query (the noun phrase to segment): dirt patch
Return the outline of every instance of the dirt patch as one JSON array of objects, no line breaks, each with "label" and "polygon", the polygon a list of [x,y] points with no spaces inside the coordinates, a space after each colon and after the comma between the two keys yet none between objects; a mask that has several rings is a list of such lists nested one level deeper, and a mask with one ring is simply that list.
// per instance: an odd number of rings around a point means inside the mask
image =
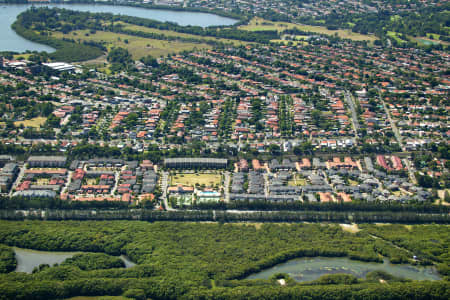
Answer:
[{"label": "dirt patch", "polygon": [[353,223],[355,224],[340,224],[340,226],[344,232],[345,231],[351,233],[356,233],[360,231],[360,230],[357,224]]},{"label": "dirt patch", "polygon": [[240,223],[233,223],[233,225],[244,226],[253,226],[257,229],[260,229],[263,224],[264,223],[251,223],[244,222]]},{"label": "dirt patch", "polygon": [[85,61],[84,62],[80,62],[77,64],[88,65],[100,65],[107,64],[107,57],[105,54],[94,59]]}]

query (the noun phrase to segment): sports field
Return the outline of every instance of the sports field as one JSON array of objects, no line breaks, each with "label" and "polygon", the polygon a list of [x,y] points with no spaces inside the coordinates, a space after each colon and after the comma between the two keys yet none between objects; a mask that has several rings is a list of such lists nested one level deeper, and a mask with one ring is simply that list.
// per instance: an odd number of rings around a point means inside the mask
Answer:
[{"label": "sports field", "polygon": [[198,185],[207,187],[211,187],[220,186],[221,182],[221,175],[219,174],[200,173],[196,174],[191,174],[179,173],[181,174],[176,174],[171,177],[171,185],[176,185],[180,184],[186,186],[194,186]]}]

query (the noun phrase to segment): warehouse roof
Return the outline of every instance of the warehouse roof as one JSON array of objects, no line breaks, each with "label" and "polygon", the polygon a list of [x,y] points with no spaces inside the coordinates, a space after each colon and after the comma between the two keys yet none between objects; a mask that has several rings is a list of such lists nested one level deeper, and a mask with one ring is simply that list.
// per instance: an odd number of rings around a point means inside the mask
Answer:
[{"label": "warehouse roof", "polygon": [[164,164],[171,163],[212,163],[223,164],[227,164],[228,159],[216,158],[167,158],[165,159],[164,160]]},{"label": "warehouse roof", "polygon": [[67,158],[64,156],[31,156],[28,158],[28,162],[33,161],[54,161],[65,162]]}]

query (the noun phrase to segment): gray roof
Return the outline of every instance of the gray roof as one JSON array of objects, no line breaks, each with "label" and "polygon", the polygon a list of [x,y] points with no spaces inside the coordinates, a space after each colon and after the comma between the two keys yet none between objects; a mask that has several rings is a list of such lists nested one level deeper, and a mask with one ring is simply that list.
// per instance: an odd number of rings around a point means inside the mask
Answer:
[{"label": "gray roof", "polygon": [[15,173],[13,172],[17,171],[18,165],[14,163],[6,163],[2,170],[2,173]]},{"label": "gray roof", "polygon": [[361,190],[359,185],[357,186],[352,186],[344,185],[340,184],[342,185],[338,185],[335,187],[337,191],[343,191],[347,193],[352,193],[359,192]]},{"label": "gray roof", "polygon": [[126,162],[128,166],[131,170],[136,169],[138,165],[138,162],[136,161],[130,161]]},{"label": "gray roof", "polygon": [[243,201],[247,200],[250,201],[269,201],[273,202],[282,201],[294,201],[299,200],[299,197],[294,195],[272,195],[266,196],[263,194],[240,194],[230,193],[230,200]]},{"label": "gray roof", "polygon": [[12,156],[8,155],[0,155],[0,161],[12,161],[14,160]]},{"label": "gray roof", "polygon": [[125,161],[121,159],[105,158],[93,158],[88,161],[88,163],[93,164],[103,164],[107,163],[114,164],[118,163],[119,164],[123,164],[124,162]]},{"label": "gray roof", "polygon": [[56,192],[47,190],[26,190],[22,191],[19,191],[14,193],[13,196],[32,197],[38,197],[55,198],[56,196]]},{"label": "gray roof", "polygon": [[309,202],[318,202],[316,198],[313,194],[309,193],[304,195]]},{"label": "gray roof", "polygon": [[301,187],[301,188],[305,194],[306,193],[318,191],[332,191],[332,190],[331,186],[327,185],[323,184],[325,185],[306,185]]},{"label": "gray roof", "polygon": [[12,179],[8,176],[0,175],[0,183],[3,184],[8,184],[10,181]]},{"label": "gray roof", "polygon": [[74,170],[77,168],[78,168],[79,164],[79,161],[78,160],[74,160],[70,165],[69,169]]},{"label": "gray roof", "polygon": [[223,164],[227,164],[228,160],[227,159],[217,158],[168,158],[164,159],[164,164],[177,163],[197,163],[201,164],[206,163]]},{"label": "gray roof", "polygon": [[81,185],[82,181],[80,180],[75,180],[71,182],[68,188],[69,191],[75,191],[80,189],[81,187]]},{"label": "gray roof", "polygon": [[271,186],[270,189],[270,193],[273,194],[300,194],[301,192],[301,188],[297,186]]},{"label": "gray roof", "polygon": [[94,170],[88,170],[90,171],[86,171],[86,176],[99,176],[104,174],[105,175],[115,175],[115,172],[113,171]]},{"label": "gray roof", "polygon": [[65,163],[67,159],[65,156],[31,156],[28,158],[28,162],[38,162],[45,161],[43,162],[52,161],[63,162]]},{"label": "gray roof", "polygon": [[370,157],[364,157],[364,161],[366,166],[366,168],[368,171],[372,171],[374,170],[372,161]]},{"label": "gray roof", "polygon": [[30,186],[30,190],[52,190],[57,191],[61,188],[60,187],[59,185],[51,185],[47,184],[49,185],[32,185]]}]

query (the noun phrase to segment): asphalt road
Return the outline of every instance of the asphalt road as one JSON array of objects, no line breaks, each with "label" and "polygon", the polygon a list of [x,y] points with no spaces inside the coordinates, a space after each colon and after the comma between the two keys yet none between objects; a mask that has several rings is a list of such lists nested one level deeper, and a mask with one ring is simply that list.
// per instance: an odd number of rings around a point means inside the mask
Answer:
[{"label": "asphalt road", "polygon": [[[378,87],[379,96],[386,114],[391,125],[392,130],[396,139],[402,150],[402,153],[406,151],[401,135],[396,125],[396,124],[392,118],[390,111],[388,107],[382,97],[380,89]],[[410,179],[414,184],[418,184],[416,179],[410,162],[408,158],[407,158],[403,160],[405,164],[409,174]]]},{"label": "asphalt road", "polygon": [[355,133],[355,138],[358,138],[358,131],[360,130],[359,125],[357,114],[354,103],[352,97],[352,96],[349,91],[345,91],[345,99],[350,108],[352,115],[352,120],[353,126]]},{"label": "asphalt road", "polygon": [[169,177],[169,173],[165,171],[163,171],[162,174],[161,183],[162,197],[165,209],[168,211],[175,210],[169,206],[167,196],[167,190]]},{"label": "asphalt road", "polygon": [[9,191],[9,196],[12,196],[13,192],[13,191],[19,184],[21,182],[25,172],[25,166],[23,165],[24,166],[20,166],[20,171],[16,179],[12,185],[11,186],[10,193]]},{"label": "asphalt road", "polygon": [[224,201],[227,203],[229,203],[230,199],[229,193],[231,177],[230,179],[230,172],[226,171],[224,174]]}]

